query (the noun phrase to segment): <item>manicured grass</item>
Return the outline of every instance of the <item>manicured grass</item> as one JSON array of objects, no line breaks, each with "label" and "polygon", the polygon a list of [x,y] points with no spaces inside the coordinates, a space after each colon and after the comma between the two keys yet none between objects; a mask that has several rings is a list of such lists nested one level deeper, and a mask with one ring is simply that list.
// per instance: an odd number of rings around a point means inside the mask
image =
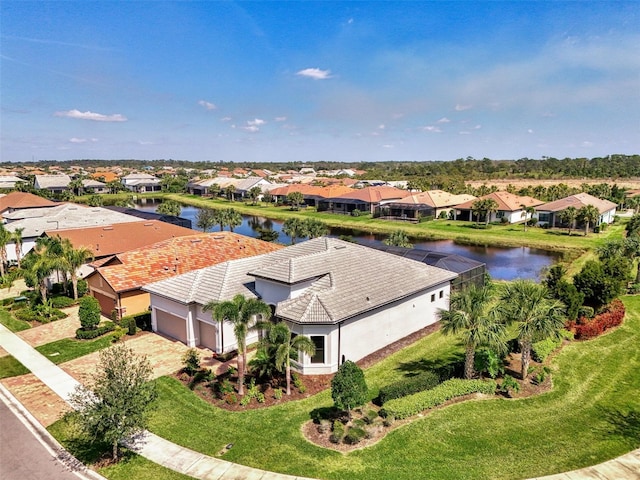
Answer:
[{"label": "manicured grass", "polygon": [[182,474],[181,474],[150,461],[136,454],[129,454],[127,458],[115,465],[98,469],[98,473],[111,480],[153,479],[154,480],[189,480],[193,478]]},{"label": "manicured grass", "polygon": [[[329,393],[325,392],[306,400],[266,409],[232,413],[210,406],[171,378],[158,379],[159,407],[152,419],[151,429],[163,437],[213,456],[227,443],[235,443],[224,459],[268,470],[322,478],[525,478],[580,468],[610,459],[640,446],[638,417],[640,410],[640,376],[636,374],[640,366],[640,297],[624,298],[627,309],[626,322],[617,330],[595,340],[569,344],[555,359],[553,366],[554,389],[549,393],[529,399],[515,400],[500,399],[466,402],[435,411],[393,432],[375,446],[344,455],[322,449],[306,442],[299,430],[313,409],[331,405]],[[441,356],[457,359],[461,351],[453,339],[436,333],[380,363],[366,372],[373,391],[382,384],[412,372],[442,363]]]},{"label": "manicured grass", "polygon": [[113,342],[113,334],[110,333],[96,339],[90,340],[79,340],[71,338],[67,338],[36,347],[35,349],[54,363],[59,364],[77,358],[111,346]]},{"label": "manicured grass", "polygon": [[31,328],[31,326],[29,323],[15,318],[10,312],[3,308],[0,308],[0,323],[13,332],[17,332]]},{"label": "manicured grass", "polygon": [[30,373],[29,369],[26,367],[14,357],[10,355],[6,356],[0,358],[0,379],[23,375],[23,374]]}]

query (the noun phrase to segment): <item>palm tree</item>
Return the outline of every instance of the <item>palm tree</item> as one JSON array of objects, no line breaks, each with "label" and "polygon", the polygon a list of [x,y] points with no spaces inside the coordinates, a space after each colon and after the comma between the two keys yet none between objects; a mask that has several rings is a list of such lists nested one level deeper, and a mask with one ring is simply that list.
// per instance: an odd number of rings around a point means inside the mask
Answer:
[{"label": "palm tree", "polygon": [[568,224],[568,233],[571,237],[571,232],[575,224],[575,222],[578,217],[579,212],[577,208],[572,206],[570,206],[560,212],[559,215],[561,221]]},{"label": "palm tree", "polygon": [[7,251],[6,247],[11,239],[11,233],[4,226],[4,224],[0,223],[0,276],[5,277],[5,266],[8,262],[7,255]]},{"label": "palm tree", "polygon": [[488,198],[485,201],[485,206],[484,206],[486,213],[486,223],[484,223],[488,226],[490,220],[491,214],[498,211],[499,209],[499,205],[494,199]]},{"label": "palm tree", "polygon": [[296,191],[289,193],[286,198],[287,198],[287,202],[292,205],[292,209],[297,210],[299,210],[300,205],[304,202],[304,197],[302,193],[303,192]]},{"label": "palm tree", "polygon": [[247,193],[249,197],[252,201],[253,205],[257,205],[258,198],[259,198],[262,193],[262,189],[258,186],[255,186],[250,189]]},{"label": "palm tree", "polygon": [[304,232],[307,237],[311,238],[316,238],[321,237],[329,233],[329,229],[327,225],[323,222],[319,220],[310,218],[304,221]]},{"label": "palm tree", "polygon": [[38,287],[42,302],[44,305],[47,300],[47,289],[46,280],[50,274],[56,270],[60,265],[60,260],[59,242],[49,237],[41,237],[36,240],[36,244],[30,253],[23,259],[21,272],[28,286]]},{"label": "palm tree", "polygon": [[589,229],[590,224],[594,224],[597,223],[600,217],[600,213],[598,209],[593,205],[586,205],[579,210],[579,217],[585,224],[585,236],[588,235]]},{"label": "palm tree", "polygon": [[282,228],[282,231],[291,238],[291,243],[292,245],[296,243],[296,238],[303,236],[305,231],[304,222],[297,218],[291,217],[284,221]]},{"label": "palm tree", "polygon": [[20,227],[22,228],[17,228],[12,232],[11,237],[14,242],[15,246],[15,250],[17,263],[19,269],[21,268],[22,248],[23,239],[22,232],[24,231],[24,227]]},{"label": "palm tree", "polygon": [[271,308],[265,303],[257,299],[247,299],[239,293],[230,300],[219,302],[211,301],[204,306],[204,311],[211,311],[213,320],[221,323],[226,322],[232,325],[237,344],[238,358],[238,393],[244,396],[244,379],[247,362],[246,355],[246,339],[248,332],[254,326],[250,323],[259,317],[264,321],[268,320],[271,315]]},{"label": "palm tree", "polygon": [[526,206],[522,203],[521,207],[523,211],[522,212],[521,216],[524,217],[524,232],[526,232],[529,219],[533,218],[533,216],[536,212],[535,207],[531,206]]},{"label": "palm tree", "polygon": [[230,209],[226,209],[225,213],[226,223],[229,227],[230,231],[233,232],[235,227],[242,225],[243,218],[241,214],[231,207]]},{"label": "palm tree", "polygon": [[439,310],[437,314],[442,326],[442,331],[444,335],[460,334],[465,347],[465,358],[464,375],[468,380],[474,376],[474,364],[475,350],[480,346],[487,346],[493,349],[501,350],[504,346],[504,335],[505,327],[503,323],[498,321],[496,317],[489,312],[489,307],[493,299],[493,287],[489,285],[478,286],[473,284],[467,288],[453,293],[450,299],[450,310]]},{"label": "palm tree", "polygon": [[485,205],[484,200],[476,200],[476,201],[472,203],[471,208],[472,216],[475,215],[476,219],[476,224],[480,223],[479,222],[480,216],[486,211],[485,209]]},{"label": "palm tree", "polygon": [[533,342],[552,337],[557,337],[564,324],[563,304],[559,301],[549,298],[547,288],[530,280],[516,280],[506,285],[503,289],[499,299],[500,303],[497,310],[498,314],[505,322],[517,324],[517,336],[521,349],[521,376],[523,380],[527,378],[531,352]]},{"label": "palm tree", "polygon": [[226,196],[229,201],[233,202],[234,198],[234,194],[236,190],[236,189],[235,185],[230,185],[226,187],[225,192]]},{"label": "palm tree", "polygon": [[78,300],[78,278],[77,273],[78,269],[88,261],[93,259],[93,255],[92,251],[84,247],[74,248],[69,239],[64,238],[61,242],[62,248],[62,256],[61,258],[65,271],[68,272],[71,278],[73,289],[74,299]]}]

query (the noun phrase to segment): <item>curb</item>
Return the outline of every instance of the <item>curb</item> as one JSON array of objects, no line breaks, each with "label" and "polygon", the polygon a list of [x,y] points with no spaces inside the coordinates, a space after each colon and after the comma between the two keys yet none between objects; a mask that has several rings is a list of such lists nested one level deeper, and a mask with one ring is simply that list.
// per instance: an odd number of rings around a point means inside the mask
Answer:
[{"label": "curb", "polygon": [[0,383],[0,399],[18,418],[34,436],[45,448],[51,456],[80,478],[86,480],[108,480],[96,472],[86,467],[84,464],[74,457],[67,451],[62,446],[4,386]]}]

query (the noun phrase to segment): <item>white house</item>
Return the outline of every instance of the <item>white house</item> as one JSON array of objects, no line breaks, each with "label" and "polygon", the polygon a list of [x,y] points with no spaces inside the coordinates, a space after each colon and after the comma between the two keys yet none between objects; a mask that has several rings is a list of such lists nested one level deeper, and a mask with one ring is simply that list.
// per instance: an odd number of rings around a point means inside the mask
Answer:
[{"label": "white house", "polygon": [[586,193],[579,193],[552,202],[546,203],[536,207],[538,225],[564,226],[559,214],[569,207],[573,207],[579,210],[587,205],[591,205],[597,208],[600,215],[598,220],[594,225],[599,225],[603,223],[611,224],[614,220],[617,204],[608,200],[598,198]]},{"label": "white house", "polygon": [[121,178],[121,183],[129,190],[137,193],[160,191],[161,189],[161,180],[153,175],[145,173],[132,173]]},{"label": "white house", "polygon": [[[227,352],[237,347],[232,327],[212,320],[211,312],[203,312],[203,306],[212,301],[218,302],[232,299],[237,293],[249,298],[260,298],[273,308],[275,321],[286,321],[294,334],[308,335],[317,347],[314,357],[302,355],[295,367],[303,374],[324,374],[336,372],[343,360],[356,361],[408,335],[436,322],[438,309],[448,309],[450,283],[457,275],[449,271],[359,245],[331,238],[323,237],[298,244],[268,254],[227,262],[147,285],[142,289],[150,293],[153,330],[180,340],[190,346],[205,346],[218,353]],[[252,332],[246,342],[251,343],[257,340],[257,333]]]}]

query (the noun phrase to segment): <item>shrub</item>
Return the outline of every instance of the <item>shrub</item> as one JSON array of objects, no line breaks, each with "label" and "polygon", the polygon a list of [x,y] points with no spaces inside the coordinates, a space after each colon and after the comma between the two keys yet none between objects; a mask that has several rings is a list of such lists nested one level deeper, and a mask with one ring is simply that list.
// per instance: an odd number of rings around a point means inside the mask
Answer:
[{"label": "shrub", "polygon": [[137,327],[144,331],[152,331],[151,320],[151,312],[146,312],[139,314],[133,316]]},{"label": "shrub", "polygon": [[128,330],[127,333],[132,336],[136,334],[137,330],[136,322],[135,318],[130,318],[127,325]]},{"label": "shrub", "polygon": [[544,362],[548,356],[562,344],[562,338],[548,338],[538,342],[533,343],[531,352],[533,359],[537,362]]},{"label": "shrub", "polygon": [[368,389],[362,369],[352,361],[346,360],[339,368],[331,382],[331,392],[334,403],[337,408],[350,412],[351,409],[363,405],[367,400]]},{"label": "shrub", "polygon": [[76,330],[76,338],[81,339],[92,339],[113,331],[116,329],[116,325],[112,322],[109,321],[93,330],[85,330],[81,328]]},{"label": "shrub", "polygon": [[101,310],[100,305],[97,299],[91,296],[86,296],[81,299],[78,314],[82,328],[86,330],[91,330],[96,328],[100,321]]},{"label": "shrub", "polygon": [[224,399],[227,404],[232,405],[237,403],[237,397],[235,393],[233,392],[229,392],[231,393],[227,393],[224,395]]},{"label": "shrub", "polygon": [[344,437],[344,425],[338,420],[334,420],[333,425],[332,432],[329,439],[331,443],[336,443],[336,444],[341,442],[343,437]]},{"label": "shrub", "polygon": [[87,281],[83,279],[79,279],[77,283],[77,286],[78,296],[81,297],[85,296],[88,291],[88,285]]},{"label": "shrub", "polygon": [[439,405],[450,399],[473,393],[481,393],[491,395],[495,394],[496,388],[496,381],[451,379],[437,386],[430,390],[424,391],[404,397],[392,400],[384,404],[384,415],[387,417],[391,416],[397,419],[403,419]]},{"label": "shrub", "polygon": [[596,337],[604,333],[607,329],[612,328],[621,324],[624,318],[625,312],[624,304],[619,299],[613,300],[607,310],[600,314],[596,315],[593,319],[579,318],[577,322],[567,322],[567,329],[574,333],[576,339],[587,339]]},{"label": "shrub", "polygon": [[196,372],[201,368],[200,359],[198,351],[194,348],[190,348],[183,354],[182,359],[183,366],[184,371],[190,375],[192,375]]},{"label": "shrub", "polygon": [[503,381],[499,387],[500,391],[510,396],[515,392],[516,394],[520,389],[520,385],[513,377],[509,375],[505,375]]},{"label": "shrub", "polygon": [[426,372],[404,379],[381,388],[376,401],[377,405],[382,405],[388,401],[394,399],[399,398],[419,392],[424,390],[428,390],[434,387],[440,383],[440,375],[432,371],[426,371]]},{"label": "shrub", "polygon": [[366,435],[366,431],[360,427],[354,426],[349,428],[348,432],[344,438],[344,442],[348,444],[353,445],[359,443]]},{"label": "shrub", "polygon": [[281,388],[275,388],[273,392],[273,396],[275,400],[278,400],[282,399],[283,395],[283,392]]},{"label": "shrub", "polygon": [[64,296],[57,296],[51,298],[51,303],[52,307],[59,309],[60,308],[66,308],[71,306],[75,304],[75,302],[72,298]]},{"label": "shrub", "polygon": [[474,363],[475,370],[480,373],[487,373],[491,378],[495,378],[500,374],[504,373],[503,359],[493,350],[486,349],[482,349],[476,352]]},{"label": "shrub", "polygon": [[370,425],[371,424],[378,418],[378,412],[374,410],[369,410],[365,416],[363,416],[363,419],[365,423]]},{"label": "shrub", "polygon": [[583,305],[578,310],[578,317],[581,318],[591,319],[595,316],[595,312],[594,308],[589,306]]}]

